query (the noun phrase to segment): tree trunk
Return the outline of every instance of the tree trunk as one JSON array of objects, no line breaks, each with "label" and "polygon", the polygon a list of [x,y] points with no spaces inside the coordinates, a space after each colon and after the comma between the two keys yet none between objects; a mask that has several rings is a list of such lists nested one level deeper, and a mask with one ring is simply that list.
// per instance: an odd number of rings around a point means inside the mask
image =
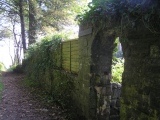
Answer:
[{"label": "tree trunk", "polygon": [[15,46],[14,53],[14,61],[13,65],[17,65],[20,64],[20,58],[21,60],[19,53],[20,44],[21,42],[17,40],[15,29],[16,29],[15,22],[15,20],[12,20],[13,29],[12,32],[13,30],[14,44],[14,48]]},{"label": "tree trunk", "polygon": [[36,29],[37,31],[37,27],[36,14],[36,0],[29,0],[29,45],[30,45],[36,42],[37,34]]},{"label": "tree trunk", "polygon": [[26,43],[25,30],[25,26],[23,12],[23,0],[19,0],[19,12],[21,27],[21,34],[22,40],[23,50],[24,54],[26,50]]}]

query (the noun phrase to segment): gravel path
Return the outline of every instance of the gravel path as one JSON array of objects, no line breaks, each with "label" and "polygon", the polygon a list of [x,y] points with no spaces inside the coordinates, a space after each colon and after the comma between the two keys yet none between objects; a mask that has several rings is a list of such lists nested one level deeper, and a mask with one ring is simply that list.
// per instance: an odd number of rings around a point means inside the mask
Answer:
[{"label": "gravel path", "polygon": [[61,109],[56,106],[49,103],[45,103],[40,96],[41,95],[35,94],[34,90],[32,90],[22,84],[23,83],[24,75],[20,74],[9,73],[5,72],[7,73],[2,73],[2,77],[3,79],[2,81],[4,85],[4,90],[2,95],[2,99],[0,103],[0,120],[65,120]]}]

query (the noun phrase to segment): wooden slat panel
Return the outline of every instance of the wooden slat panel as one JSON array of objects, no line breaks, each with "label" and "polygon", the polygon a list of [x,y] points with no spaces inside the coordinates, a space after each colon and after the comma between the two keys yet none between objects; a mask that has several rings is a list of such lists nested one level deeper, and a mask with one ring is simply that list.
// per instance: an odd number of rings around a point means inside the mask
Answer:
[{"label": "wooden slat panel", "polygon": [[65,55],[67,56],[63,55],[62,60],[70,60],[71,59],[70,56]]},{"label": "wooden slat panel", "polygon": [[79,46],[79,44],[77,43],[71,43],[71,46]]},{"label": "wooden slat panel", "polygon": [[62,47],[62,50],[66,49],[70,49],[70,47]]},{"label": "wooden slat panel", "polygon": [[70,68],[72,72],[78,72],[79,70],[79,44],[78,40],[74,40],[72,41],[68,41],[62,42],[62,54],[61,52],[62,56],[62,67],[66,70],[70,71]]},{"label": "wooden slat panel", "polygon": [[62,48],[62,50],[63,52],[68,51],[70,51],[70,47],[68,48]]},{"label": "wooden slat panel", "polygon": [[70,67],[70,63],[63,62],[62,65],[65,66]]},{"label": "wooden slat panel", "polygon": [[72,73],[78,73],[79,70],[78,69],[74,69],[73,68]]},{"label": "wooden slat panel", "polygon": [[62,61],[70,61],[70,58],[63,58]]},{"label": "wooden slat panel", "polygon": [[71,67],[67,64],[62,64],[62,67],[69,68]]},{"label": "wooden slat panel", "polygon": [[62,64],[62,67],[66,69],[69,69],[70,71],[70,66],[66,64]]},{"label": "wooden slat panel", "polygon": [[70,54],[70,51],[62,51],[62,54],[68,54],[66,53]]},{"label": "wooden slat panel", "polygon": [[66,62],[62,63],[62,66],[65,66],[70,67],[70,63],[64,63]]},{"label": "wooden slat panel", "polygon": [[79,67],[71,67],[71,72],[74,68],[74,70],[79,70]]},{"label": "wooden slat panel", "polygon": [[79,54],[77,53],[72,53],[71,58],[79,58]]},{"label": "wooden slat panel", "polygon": [[[73,55],[72,54],[71,59],[79,59],[80,58],[79,55]],[[67,58],[67,57],[66,56],[66,58]]]},{"label": "wooden slat panel", "polygon": [[71,55],[76,54],[74,53],[79,54],[79,51],[71,51]]},{"label": "wooden slat panel", "polygon": [[69,52],[63,52],[62,54],[62,58],[64,56],[71,56],[71,53]]},{"label": "wooden slat panel", "polygon": [[76,43],[78,43],[78,40],[74,40],[76,41],[71,41],[71,44]]},{"label": "wooden slat panel", "polygon": [[71,53],[75,53],[75,52],[79,53],[79,50],[72,50]]},{"label": "wooden slat panel", "polygon": [[71,61],[71,65],[76,64],[74,63],[79,64],[79,60],[77,59],[72,59]]},{"label": "wooden slat panel", "polygon": [[73,68],[75,67],[71,68],[71,71],[74,72],[78,72],[79,70],[79,68]]},{"label": "wooden slat panel", "polygon": [[67,53],[65,54],[64,52],[62,55],[62,58],[67,57],[71,58],[70,57],[70,52],[69,54]]},{"label": "wooden slat panel", "polygon": [[62,64],[66,64],[70,65],[70,61],[62,61]]},{"label": "wooden slat panel", "polygon": [[79,45],[77,44],[73,44],[72,43],[71,48],[77,47],[78,49]]},{"label": "wooden slat panel", "polygon": [[68,52],[67,50],[66,52],[62,52],[62,55],[70,55],[70,51]]},{"label": "wooden slat panel", "polygon": [[66,42],[62,42],[62,46],[70,46],[70,41]]},{"label": "wooden slat panel", "polygon": [[74,64],[73,62],[71,67],[77,66],[78,67],[79,67],[79,63],[78,62],[74,62]]},{"label": "wooden slat panel", "polygon": [[69,47],[66,47],[62,48],[62,51],[70,51],[71,48]]},{"label": "wooden slat panel", "polygon": [[71,60],[79,60],[79,57],[77,56],[73,56],[72,55]]},{"label": "wooden slat panel", "polygon": [[78,47],[80,45],[77,43],[73,43],[75,44],[71,44],[71,47],[74,46]]},{"label": "wooden slat panel", "polygon": [[79,51],[79,49],[77,48],[71,48],[71,52],[74,51]]},{"label": "wooden slat panel", "polygon": [[70,66],[72,67],[79,67],[79,63],[75,63]]}]

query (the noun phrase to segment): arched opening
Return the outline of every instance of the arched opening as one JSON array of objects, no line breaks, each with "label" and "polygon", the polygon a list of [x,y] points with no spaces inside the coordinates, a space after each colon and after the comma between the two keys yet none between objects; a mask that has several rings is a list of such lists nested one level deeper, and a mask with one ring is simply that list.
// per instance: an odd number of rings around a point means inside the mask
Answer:
[{"label": "arched opening", "polygon": [[[96,119],[110,119],[114,118],[119,119],[119,106],[117,103],[120,102],[119,98],[120,90],[121,85],[114,82],[114,83],[111,82],[112,76],[112,65],[113,53],[115,46],[116,34],[114,30],[106,30],[102,29],[104,30],[100,30],[95,37],[92,44],[92,54],[91,58],[92,60],[91,67],[91,71],[92,75],[90,83],[91,83],[91,92],[92,96],[95,96],[96,100],[92,99],[91,100],[91,104],[96,106],[92,108],[96,108],[94,112],[96,112],[97,116],[93,116],[92,117],[93,120],[96,117],[98,118]],[[118,105],[118,110],[116,106]],[[119,92],[118,95],[117,92],[118,92]],[[117,109],[116,111],[114,110]]]},{"label": "arched opening", "polygon": [[[96,35],[92,43],[91,56],[91,70],[92,76],[90,81],[91,87],[91,102],[92,109],[91,116],[92,119],[101,119],[118,120],[120,119],[120,100],[122,76],[124,60],[123,59],[122,47],[119,40],[119,37],[116,36],[116,32],[115,31],[111,29],[112,30],[102,29],[104,30],[99,30],[99,31]],[[113,74],[115,75],[113,77],[112,73]],[[96,98],[94,99],[92,99],[92,98]]]},{"label": "arched opening", "polygon": [[114,43],[115,45],[113,52],[112,63],[112,77],[111,81],[112,91],[111,97],[110,112],[110,120],[119,120],[120,118],[120,99],[121,95],[122,79],[122,74],[124,70],[124,60],[123,56],[122,47],[120,42],[119,37],[117,37]]},{"label": "arched opening", "polygon": [[[91,95],[93,95],[96,100],[90,99],[94,112],[96,115],[91,117],[100,119],[119,119],[121,118],[125,120],[132,119],[159,119],[160,112],[159,105],[159,85],[160,87],[159,81],[160,75],[159,77],[160,64],[159,60],[160,56],[160,44],[159,40],[160,36],[152,33],[141,24],[137,28],[128,31],[128,41],[121,40],[122,47],[124,59],[125,59],[124,70],[122,77],[121,98],[115,94],[119,89],[119,85],[111,82],[111,78],[113,53],[115,45],[114,43],[117,36],[113,30],[100,30],[95,37],[92,44],[92,53],[91,60],[92,58],[91,67],[91,73],[92,75],[90,80],[91,86]],[[115,106],[121,102],[120,106]]]}]

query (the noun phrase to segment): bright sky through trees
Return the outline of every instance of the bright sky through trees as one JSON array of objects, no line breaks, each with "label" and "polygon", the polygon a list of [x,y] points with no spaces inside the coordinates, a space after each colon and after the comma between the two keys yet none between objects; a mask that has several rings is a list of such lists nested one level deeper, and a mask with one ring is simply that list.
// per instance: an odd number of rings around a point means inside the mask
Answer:
[{"label": "bright sky through trees", "polygon": [[[12,38],[8,39],[6,39],[2,41],[0,41],[0,62],[4,63],[5,67],[8,68],[12,65],[12,59],[15,59],[13,58],[14,54],[14,47],[15,47],[13,42],[15,41],[11,39],[14,39]],[[71,37],[75,37],[78,33],[78,25],[77,27],[73,26],[66,26],[66,30],[67,29],[66,31],[69,31],[70,29],[69,27],[73,28],[72,29],[72,31],[74,27],[74,29],[73,33],[74,31],[74,35],[76,35]],[[1,30],[2,25],[7,25],[7,28],[12,30],[11,25],[5,21],[4,23],[4,21],[0,21],[0,26],[1,24],[0,28]],[[90,2],[92,2],[92,0],[84,0],[86,4]],[[20,28],[19,26],[14,30],[18,31],[19,31],[18,35],[20,32]]]}]

